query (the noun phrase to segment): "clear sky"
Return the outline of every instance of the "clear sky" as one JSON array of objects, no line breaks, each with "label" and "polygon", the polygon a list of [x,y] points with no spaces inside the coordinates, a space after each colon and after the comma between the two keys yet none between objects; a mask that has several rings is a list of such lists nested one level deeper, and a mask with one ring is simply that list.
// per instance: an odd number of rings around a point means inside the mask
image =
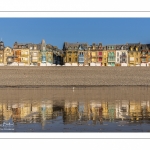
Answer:
[{"label": "clear sky", "polygon": [[90,45],[93,43],[102,43],[103,45],[110,44],[117,44],[134,43],[138,42],[145,43],[150,43],[150,18],[0,18],[0,37],[4,42],[5,46],[9,46],[12,47],[15,41],[22,43],[36,43],[34,44],[40,43],[42,39],[45,39],[46,43],[54,45],[61,49],[62,49],[64,42],[86,42]]}]

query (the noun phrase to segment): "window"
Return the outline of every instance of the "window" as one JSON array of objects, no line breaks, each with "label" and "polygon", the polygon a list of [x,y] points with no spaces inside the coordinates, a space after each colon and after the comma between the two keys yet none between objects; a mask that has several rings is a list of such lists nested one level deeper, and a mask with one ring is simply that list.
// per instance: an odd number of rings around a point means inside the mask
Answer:
[{"label": "window", "polygon": [[117,62],[119,62],[119,58],[117,58]]},{"label": "window", "polygon": [[136,61],[138,61],[138,58],[136,58]]},{"label": "window", "polygon": [[117,52],[117,56],[119,56],[119,52]]},{"label": "window", "polygon": [[71,58],[69,58],[69,62],[71,62]]},{"label": "window", "polygon": [[102,58],[99,58],[99,61],[102,61]]},{"label": "window", "polygon": [[142,58],[142,61],[145,62],[146,60],[146,58]]},{"label": "window", "polygon": [[99,52],[99,55],[102,55],[102,52]]},{"label": "window", "polygon": [[71,52],[68,52],[68,55],[71,55]]}]

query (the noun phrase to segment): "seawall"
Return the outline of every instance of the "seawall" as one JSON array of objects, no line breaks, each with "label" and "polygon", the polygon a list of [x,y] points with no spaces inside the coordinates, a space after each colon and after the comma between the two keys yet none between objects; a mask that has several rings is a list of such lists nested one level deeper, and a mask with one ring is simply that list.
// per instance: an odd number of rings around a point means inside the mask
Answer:
[{"label": "seawall", "polygon": [[4,66],[0,67],[0,87],[54,87],[61,87],[61,86],[65,87],[76,86],[80,87],[105,86],[138,86],[149,86],[150,84],[150,67],[82,67],[68,67],[64,66],[56,67],[22,67],[16,66],[18,67],[10,66],[12,67],[7,66]]}]

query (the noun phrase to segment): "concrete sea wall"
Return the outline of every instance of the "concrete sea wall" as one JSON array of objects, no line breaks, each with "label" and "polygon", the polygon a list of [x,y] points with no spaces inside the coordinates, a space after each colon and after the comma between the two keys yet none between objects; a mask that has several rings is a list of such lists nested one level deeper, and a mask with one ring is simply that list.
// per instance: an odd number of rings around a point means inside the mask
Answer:
[{"label": "concrete sea wall", "polygon": [[2,66],[4,67],[0,67],[0,87],[29,87],[50,86],[50,87],[57,86],[76,86],[82,87],[95,86],[114,86],[133,85],[140,85],[149,86],[150,84],[150,67],[85,67],[67,67],[63,66],[57,67],[26,67]]}]

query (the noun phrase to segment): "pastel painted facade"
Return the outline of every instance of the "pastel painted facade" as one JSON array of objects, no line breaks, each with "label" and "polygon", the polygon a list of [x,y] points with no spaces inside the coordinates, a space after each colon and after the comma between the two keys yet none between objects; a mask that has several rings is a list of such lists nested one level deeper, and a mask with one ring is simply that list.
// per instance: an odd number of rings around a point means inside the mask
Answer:
[{"label": "pastel painted facade", "polygon": [[108,53],[106,47],[106,46],[103,47],[102,56],[102,66],[107,66],[108,62]]},{"label": "pastel painted facade", "polygon": [[[84,66],[85,65],[85,59],[87,61],[87,52],[85,56],[85,52],[87,51],[87,44],[80,44],[78,48],[78,64],[79,66]],[[85,57],[86,56],[86,57]]]},{"label": "pastel painted facade", "polygon": [[15,42],[13,48],[14,62],[18,64],[18,65],[21,64],[22,64],[21,59],[22,58],[21,55],[21,51],[22,49],[26,49],[27,47],[27,45],[22,43],[19,43]]},{"label": "pastel painted facade", "polygon": [[84,66],[90,66],[91,58],[90,48],[89,46],[85,52],[84,50]]},{"label": "pastel painted facade", "polygon": [[[78,64],[82,64],[83,66],[84,62],[84,58],[83,60],[84,57],[84,52],[83,51],[86,50],[87,44],[85,43],[69,43],[65,42],[63,48],[64,53],[65,57],[65,65],[68,66],[78,66]],[[83,52],[83,53],[78,53],[79,51],[82,52]],[[80,48],[83,50],[78,49]],[[80,61],[79,59],[80,57]]]},{"label": "pastel painted facade", "polygon": [[21,63],[25,66],[29,66],[30,62],[30,52],[28,48],[24,48],[26,49],[21,49],[21,56],[20,54],[21,59]]},{"label": "pastel painted facade", "polygon": [[39,60],[40,56],[40,51],[41,45],[39,44],[35,44],[29,43],[28,46],[30,54],[30,65],[37,66],[38,66],[39,62],[40,64],[40,58]]},{"label": "pastel painted facade", "polygon": [[90,66],[96,66],[97,58],[97,48],[95,43],[94,42],[91,46],[91,50],[90,48],[91,52],[91,59]]},{"label": "pastel painted facade", "polygon": [[103,50],[102,43],[98,43],[100,44],[97,46],[97,66],[102,66],[103,52]]},{"label": "pastel painted facade", "polygon": [[4,65],[9,65],[13,63],[13,52],[12,48],[8,47],[5,47],[4,52]]},{"label": "pastel painted facade", "polygon": [[140,43],[135,43],[131,44],[127,44],[128,48],[129,48],[128,53],[128,66],[140,66],[141,65],[140,62],[141,58],[140,60],[141,54],[140,47]]},{"label": "pastel painted facade", "polygon": [[114,45],[107,45],[106,47],[107,51],[108,55],[107,53],[108,57],[108,62],[107,66],[115,66],[116,58],[116,46]]}]

